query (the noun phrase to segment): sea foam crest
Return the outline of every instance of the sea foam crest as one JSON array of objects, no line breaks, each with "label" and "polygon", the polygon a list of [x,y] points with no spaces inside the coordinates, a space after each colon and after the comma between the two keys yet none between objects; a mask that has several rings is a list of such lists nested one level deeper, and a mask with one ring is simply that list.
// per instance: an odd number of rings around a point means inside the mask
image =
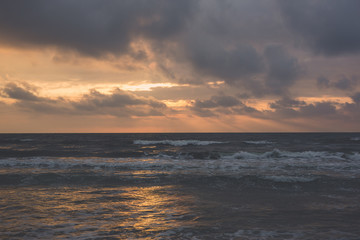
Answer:
[{"label": "sea foam crest", "polygon": [[192,140],[157,140],[159,141],[153,140],[134,140],[134,142],[132,143],[139,145],[149,145],[160,144],[176,146],[196,145],[200,145],[205,146],[203,145],[217,144],[226,143],[224,142],[214,141],[210,141]]},{"label": "sea foam crest", "polygon": [[276,182],[310,182],[316,179],[317,179],[317,177],[311,176],[294,176],[278,175],[275,175],[271,176],[266,176],[260,177],[267,180],[270,180]]},{"label": "sea foam crest", "polygon": [[214,176],[215,175],[240,177],[249,175],[264,176],[266,179],[277,182],[304,182],[311,181],[318,175],[340,176],[348,178],[356,178],[360,177],[359,173],[360,167],[360,153],[345,154],[341,153],[319,152],[290,152],[275,150],[270,152],[260,153],[239,152],[220,156],[220,159],[192,159],[181,156],[172,156],[160,154],[156,156],[137,158],[62,158],[46,157],[16,158],[0,159],[0,167],[17,171],[21,169],[26,169],[33,171],[32,169],[49,169],[71,171],[91,170],[101,174],[108,174],[109,172],[139,170],[149,172],[164,172],[177,174]]},{"label": "sea foam crest", "polygon": [[270,141],[264,140],[261,140],[257,141],[244,141],[244,143],[250,144],[263,145],[267,144],[271,144],[275,143]]},{"label": "sea foam crest", "polygon": [[[300,158],[304,159],[325,158],[340,159],[344,159],[344,154],[339,152],[338,153],[334,153],[318,151],[312,151],[294,152],[282,151],[278,149],[274,149],[274,150],[268,152],[260,153],[253,153],[241,151],[225,157],[226,158],[247,159],[267,159],[288,158]],[[348,157],[351,159],[355,159],[358,157],[358,153],[354,153]]]},{"label": "sea foam crest", "polygon": [[357,153],[354,153],[350,155],[348,155],[348,158],[354,161],[360,161],[360,153],[359,152],[355,152]]}]

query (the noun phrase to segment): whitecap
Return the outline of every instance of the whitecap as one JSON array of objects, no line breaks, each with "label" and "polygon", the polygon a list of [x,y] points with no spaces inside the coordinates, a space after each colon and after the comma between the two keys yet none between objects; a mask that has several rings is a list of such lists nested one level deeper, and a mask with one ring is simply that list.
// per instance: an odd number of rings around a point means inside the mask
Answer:
[{"label": "whitecap", "polygon": [[273,181],[278,182],[290,183],[295,182],[310,182],[318,178],[315,177],[295,176],[275,175],[271,176],[263,176],[262,178],[264,179]]},{"label": "whitecap", "polygon": [[20,139],[20,141],[25,142],[30,142],[34,140],[32,139],[28,138],[26,139]]},{"label": "whitecap", "polygon": [[274,142],[269,141],[265,140],[262,140],[258,141],[245,141],[243,142],[249,144],[264,145],[269,144],[273,144]]},{"label": "whitecap", "polygon": [[139,145],[149,145],[160,144],[176,146],[196,145],[198,145],[203,146],[213,144],[219,144],[224,143],[226,142],[213,141],[209,141],[191,140],[157,140],[159,141],[153,140],[134,140],[134,142],[132,143]]}]

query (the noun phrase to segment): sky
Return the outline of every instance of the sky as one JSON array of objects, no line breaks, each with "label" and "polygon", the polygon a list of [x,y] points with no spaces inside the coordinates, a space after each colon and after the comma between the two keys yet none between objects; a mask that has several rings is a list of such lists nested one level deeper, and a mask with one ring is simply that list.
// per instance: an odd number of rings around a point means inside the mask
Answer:
[{"label": "sky", "polygon": [[0,2],[0,133],[43,132],[271,132],[315,132],[360,131],[360,0],[305,0],[299,1],[277,0],[183,0],[179,1],[157,0],[31,0],[5,0]]}]

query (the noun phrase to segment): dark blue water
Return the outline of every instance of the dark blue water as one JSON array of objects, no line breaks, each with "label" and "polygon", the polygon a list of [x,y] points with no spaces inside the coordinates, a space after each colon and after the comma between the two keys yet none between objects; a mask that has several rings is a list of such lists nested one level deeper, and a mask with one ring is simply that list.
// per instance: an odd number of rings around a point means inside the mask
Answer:
[{"label": "dark blue water", "polygon": [[0,238],[17,239],[98,239],[312,239],[360,239],[360,133],[233,134],[190,134],[0,134]]}]

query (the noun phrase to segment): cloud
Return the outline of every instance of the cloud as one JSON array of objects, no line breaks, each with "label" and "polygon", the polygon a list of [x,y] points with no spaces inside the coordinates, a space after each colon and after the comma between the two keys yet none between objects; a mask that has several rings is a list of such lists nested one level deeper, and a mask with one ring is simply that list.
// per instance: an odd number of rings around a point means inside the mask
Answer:
[{"label": "cloud", "polygon": [[360,104],[360,92],[355,93],[352,97],[351,95],[351,99],[352,99],[354,103],[359,104]]},{"label": "cloud", "polygon": [[327,78],[323,77],[319,77],[317,80],[317,85],[319,89],[330,88],[337,89],[345,91],[350,91],[354,89],[358,84],[358,78],[359,77],[355,76],[350,77],[343,75],[336,81],[331,81]]},{"label": "cloud", "polygon": [[[187,0],[172,2],[164,0],[127,0],[123,1],[107,0],[80,0],[76,1],[68,0],[57,0],[53,1],[39,0],[30,1],[20,0],[16,1],[1,1],[0,6],[0,38],[9,44],[40,46],[48,45],[75,50],[83,54],[93,56],[100,56],[110,54],[123,54],[129,52],[129,44],[133,39],[143,37],[160,41],[169,39],[180,33],[197,5],[196,1]],[[145,54],[137,53],[134,58],[144,58]]]},{"label": "cloud", "polygon": [[31,101],[40,101],[43,99],[35,95],[35,93],[28,89],[23,88],[14,83],[9,83],[5,85],[5,86],[0,92],[2,96],[18,100]]},{"label": "cloud", "polygon": [[276,101],[269,104],[272,109],[278,109],[289,108],[305,106],[306,105],[305,101],[301,101],[287,97],[283,97],[282,99]]},{"label": "cloud", "polygon": [[[77,1],[65,0],[48,1],[44,0],[31,1],[20,0],[0,2],[0,41],[11,45],[36,47],[55,46],[61,50],[52,58],[57,62],[69,62],[69,55],[78,56],[70,51],[62,51],[70,49],[87,56],[97,57],[100,61],[104,56],[125,54],[144,68],[144,72],[150,69],[142,61],[155,65],[158,72],[167,80],[198,85],[211,81],[220,80],[233,87],[242,88],[249,94],[260,96],[268,94],[284,95],[298,78],[301,71],[297,58],[288,54],[286,42],[290,36],[279,13],[279,8],[275,1],[261,1],[203,0],[195,1],[189,0],[177,1],[155,0],[81,0]],[[143,43],[142,48],[136,45],[139,41]],[[118,67],[126,69],[125,64]]]},{"label": "cloud", "polygon": [[339,103],[334,102],[330,101],[325,101],[310,103],[289,98],[281,99],[269,104],[273,111],[267,111],[263,112],[263,116],[270,119],[277,119],[281,120],[288,119],[305,119],[309,121],[314,119],[321,120],[339,120],[342,122],[360,121],[360,93],[356,93],[356,94],[352,96],[353,102]]},{"label": "cloud", "polygon": [[142,98],[119,89],[114,89],[111,94],[103,94],[93,89],[89,94],[83,95],[81,100],[71,102],[71,104],[79,113],[98,114],[107,114],[115,116],[160,116],[164,114],[160,110],[166,109],[166,105],[163,103],[154,99],[148,98]]},{"label": "cloud", "polygon": [[269,67],[267,75],[265,82],[266,87],[268,87],[273,93],[278,94],[284,94],[288,88],[294,84],[301,72],[301,69],[296,58],[289,55],[286,50],[282,46],[278,45],[271,45],[266,48],[264,54],[266,58]]},{"label": "cloud", "polygon": [[280,7],[282,11],[285,20],[290,30],[296,33],[298,38],[302,39],[304,43],[312,49],[315,53],[329,56],[333,56],[358,53],[360,50],[360,13],[359,15],[360,3],[358,0],[334,0],[330,1],[326,0],[309,0],[295,1],[279,0]]},{"label": "cloud", "polygon": [[298,62],[297,58],[289,54],[284,46],[280,45],[270,45],[265,47],[263,55],[258,53],[252,45],[239,43],[229,47],[224,43],[206,38],[196,38],[204,41],[195,40],[189,47],[189,58],[193,66],[197,71],[210,77],[214,77],[222,80],[229,85],[239,88],[244,88],[250,91],[254,96],[274,95],[286,95],[288,90],[299,78],[304,71]]},{"label": "cloud", "polygon": [[257,73],[261,72],[263,69],[262,57],[256,52],[255,48],[250,45],[240,43],[228,50],[225,45],[218,41],[200,37],[188,44],[189,59],[195,69],[209,76],[217,77],[229,84],[233,84],[241,80],[241,78],[250,76]]},{"label": "cloud", "polygon": [[223,96],[213,96],[208,100],[196,100],[194,104],[194,107],[199,108],[207,108],[226,107],[231,107],[241,105],[243,104],[236,98],[235,97],[222,95]]},{"label": "cloud", "polygon": [[217,97],[221,97],[225,99],[230,99],[234,97],[225,95],[219,96],[214,96],[206,100],[197,100],[188,108],[196,115],[202,117],[220,117],[224,115],[245,115],[257,119],[285,122],[289,122],[294,121],[295,124],[297,121],[312,122],[316,125],[322,121],[342,123],[347,123],[355,126],[358,121],[360,121],[360,91],[351,96],[352,102],[340,103],[329,101],[322,101],[309,103],[301,100],[295,99],[285,96],[275,101],[269,103],[270,109],[262,110],[249,106],[242,102],[229,104],[229,100],[224,104],[220,104],[216,101]]},{"label": "cloud", "polygon": [[336,108],[335,103],[326,101],[321,102],[309,103],[302,101],[285,97],[285,98],[279,100],[272,103],[270,103],[270,107],[275,110],[275,114],[279,113],[283,116],[292,118],[297,117],[311,117],[320,116],[325,117],[329,115],[333,115],[336,114]]},{"label": "cloud", "polygon": [[240,115],[255,114],[260,112],[254,108],[247,106],[236,98],[232,96],[222,95],[216,95],[206,100],[196,100],[193,104],[189,109],[194,113],[199,116],[204,117],[211,117],[225,115]]},{"label": "cloud", "polygon": [[353,76],[354,77],[349,78],[345,76],[343,76],[337,81],[332,84],[334,88],[336,88],[342,90],[352,90],[356,86],[358,81],[357,77]]},{"label": "cloud", "polygon": [[129,117],[160,116],[164,115],[165,111],[169,110],[165,104],[153,98],[139,97],[129,92],[123,91],[117,88],[113,90],[110,94],[103,94],[94,89],[90,90],[89,93],[82,95],[78,101],[62,98],[51,99],[53,98],[39,97],[34,93],[16,84],[7,84],[1,91],[7,94],[3,96],[18,101],[11,105],[23,111],[36,113],[47,114],[81,115],[108,115],[118,117]]},{"label": "cloud", "polygon": [[278,6],[276,1],[262,1],[244,0],[240,1],[232,0],[224,0],[220,1],[216,0],[201,0],[199,6],[199,11],[196,21],[188,27],[193,28],[192,34],[200,34],[209,37],[224,41],[228,44],[244,43],[269,44],[269,42],[278,42],[287,36],[287,30],[283,23],[282,18],[279,13]]},{"label": "cloud", "polygon": [[108,95],[109,94],[103,94],[94,89],[92,89],[89,94],[83,95],[81,100],[77,102],[73,102],[73,105],[78,109],[87,110],[91,110],[95,109],[99,107],[121,107],[139,105],[145,104],[146,102],[145,100],[136,98],[135,96],[127,94],[119,89],[115,89],[112,94]]},{"label": "cloud", "polygon": [[336,106],[331,102],[316,102],[318,103],[310,104],[306,105],[301,107],[300,108],[299,112],[301,117],[309,117],[320,116],[322,117],[333,116],[337,113]]},{"label": "cloud", "polygon": [[318,77],[317,80],[317,86],[319,89],[328,88],[330,87],[330,80],[328,78],[321,76],[322,77]]}]

